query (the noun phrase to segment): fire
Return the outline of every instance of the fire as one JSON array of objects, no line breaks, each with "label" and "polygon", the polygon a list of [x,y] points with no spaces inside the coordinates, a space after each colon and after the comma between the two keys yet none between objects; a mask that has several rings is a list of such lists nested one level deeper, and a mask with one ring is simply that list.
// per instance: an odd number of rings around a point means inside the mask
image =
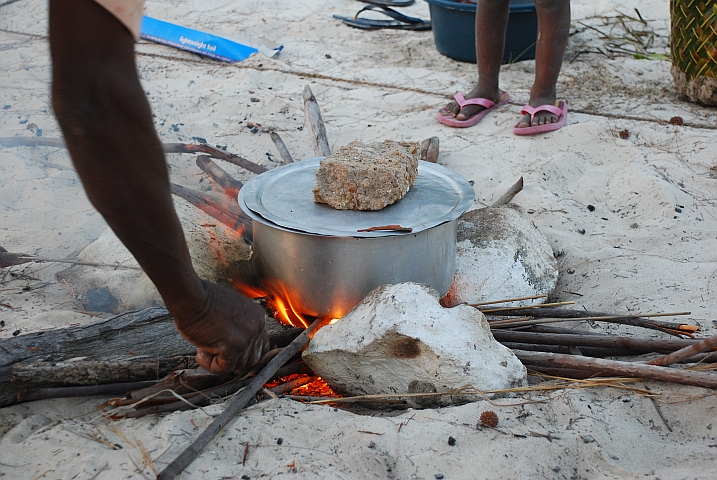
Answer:
[{"label": "fire", "polygon": [[[296,327],[307,328],[311,323],[290,300],[286,289],[280,281],[265,281],[261,288],[234,281],[235,286],[241,293],[250,298],[265,298],[268,306],[273,310],[275,318],[285,324]],[[312,381],[291,391],[291,395],[314,397],[325,397],[340,398],[341,396],[333,391],[329,385],[320,377],[316,376]],[[299,377],[297,373],[267,383],[264,388],[272,388],[291,381]],[[326,318],[318,320],[320,324],[314,333],[324,326],[335,323],[341,319],[337,318]]]},{"label": "fire", "polygon": [[234,282],[236,287],[241,293],[250,298],[265,298],[268,305],[274,313],[274,317],[281,322],[287,325],[303,328],[307,328],[310,323],[301,312],[289,299],[290,298],[283,284],[279,281],[265,281],[263,286],[266,290],[261,288],[244,284],[240,282]]}]

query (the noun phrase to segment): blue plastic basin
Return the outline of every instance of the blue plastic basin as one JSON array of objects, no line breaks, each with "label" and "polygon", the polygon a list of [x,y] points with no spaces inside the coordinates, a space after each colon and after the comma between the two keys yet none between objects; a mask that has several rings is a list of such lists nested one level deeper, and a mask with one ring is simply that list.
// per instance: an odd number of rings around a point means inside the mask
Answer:
[{"label": "blue plastic basin", "polygon": [[[429,5],[433,33],[437,51],[455,60],[476,63],[475,37],[475,25],[476,5],[472,3],[460,3],[448,0],[425,0]],[[508,63],[535,58],[535,46],[537,35],[537,16],[534,3],[529,0],[512,0],[510,7],[510,12],[506,35],[506,40],[502,63]]]}]

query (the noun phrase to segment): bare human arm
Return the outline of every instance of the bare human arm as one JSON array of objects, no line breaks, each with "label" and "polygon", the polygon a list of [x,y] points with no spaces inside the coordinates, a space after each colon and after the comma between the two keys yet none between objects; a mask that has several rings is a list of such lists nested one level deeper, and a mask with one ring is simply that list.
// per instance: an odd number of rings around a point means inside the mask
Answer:
[{"label": "bare human arm", "polygon": [[193,268],[181,226],[171,200],[168,172],[163,152],[152,122],[151,111],[138,77],[134,52],[134,39],[128,30],[111,14],[92,0],[50,0],[50,40],[53,68],[52,102],[74,164],[90,200],[157,287],[181,334],[198,348],[196,359],[199,365],[212,372],[245,370],[257,363],[268,347],[263,308],[232,290],[201,280]]}]

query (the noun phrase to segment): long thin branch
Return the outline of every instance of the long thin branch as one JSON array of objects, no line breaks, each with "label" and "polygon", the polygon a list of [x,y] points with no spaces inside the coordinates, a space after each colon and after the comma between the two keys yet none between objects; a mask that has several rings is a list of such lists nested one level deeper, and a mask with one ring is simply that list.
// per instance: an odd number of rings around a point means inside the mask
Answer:
[{"label": "long thin branch", "polygon": [[30,390],[19,396],[18,401],[21,402],[45,399],[58,398],[64,398],[94,396],[106,395],[125,394],[129,392],[156,384],[156,381],[141,381],[139,382],[120,383],[88,386],[65,387],[49,388],[39,388]]},{"label": "long thin branch", "polygon": [[304,108],[305,124],[309,132],[314,150],[317,156],[327,156],[331,154],[324,122],[322,118],[320,108],[309,86],[305,86],[303,95],[304,101]]},{"label": "long thin branch", "polygon": [[520,192],[523,188],[524,183],[522,175],[517,182],[510,187],[506,193],[505,193],[494,202],[492,206],[500,206],[508,204],[516,194]]},{"label": "long thin branch", "polygon": [[242,182],[234,178],[221,168],[206,155],[201,155],[197,157],[196,162],[200,169],[212,179],[216,183],[217,183],[224,193],[226,195],[235,201],[237,200],[237,195],[243,186]]},{"label": "long thin branch", "polygon": [[36,137],[23,137],[20,136],[16,137],[0,137],[0,145],[7,147],[16,147],[20,146],[39,147],[66,148],[64,139],[60,138]]},{"label": "long thin branch", "polygon": [[559,334],[526,332],[502,330],[495,330],[491,332],[498,342],[513,342],[548,345],[613,348],[636,350],[642,352],[649,352],[670,353],[685,347],[695,344],[696,340],[671,338],[663,339],[645,339],[607,335],[593,335]]},{"label": "long thin branch", "polygon": [[[525,314],[527,309],[530,311],[530,315],[535,316],[541,316],[539,315],[533,315],[532,311],[543,310],[549,307],[568,305],[572,305],[576,303],[573,301],[566,301],[564,302],[559,302],[538,304],[513,307],[506,307],[482,309],[480,307],[479,309],[482,313],[492,315],[501,315],[501,311],[502,312],[509,311],[511,312],[516,311],[522,311],[521,314]],[[506,313],[502,313],[504,315]]]},{"label": "long thin branch", "polygon": [[[211,157],[223,160],[232,163],[252,172],[258,174],[268,171],[266,167],[234,154],[222,151],[204,144],[164,143],[163,146],[164,153],[204,153]],[[66,148],[64,139],[58,138],[36,137],[0,137],[0,145],[7,147],[15,147],[20,146]]]},{"label": "long thin branch", "polygon": [[559,354],[531,352],[514,352],[519,359],[526,365],[532,365],[583,370],[605,374],[665,381],[714,389],[717,388],[717,374],[679,370],[673,368],[611,360]]},{"label": "long thin branch", "polygon": [[267,168],[251,161],[240,156],[217,149],[204,144],[164,143],[163,147],[164,153],[203,153],[213,158],[219,159],[234,164],[254,173],[259,174],[266,172]]},{"label": "long thin branch", "polygon": [[252,398],[275,373],[284,364],[308,344],[310,337],[321,322],[317,320],[269,362],[257,375],[252,381],[212,423],[177,457],[157,476],[157,480],[171,480],[181,473],[183,469],[189,465],[205,447],[238,413],[242,411]]},{"label": "long thin branch", "polygon": [[684,348],[665,356],[653,359],[647,362],[648,365],[652,365],[665,366],[682,361],[695,355],[717,347],[717,334],[710,337],[696,342]]},{"label": "long thin branch", "polygon": [[[573,319],[579,320],[584,319],[600,319],[599,321],[635,326],[656,330],[671,334],[676,336],[689,335],[700,329],[696,326],[685,324],[655,320],[649,320],[643,315],[613,315],[601,312],[586,311],[571,309],[547,308],[535,308],[526,313],[525,309],[511,309],[495,310],[489,313],[492,316],[518,316],[527,314],[528,312],[530,316],[542,318],[550,318]],[[675,313],[647,314],[652,317],[657,316],[672,316],[689,315],[691,312],[673,312]]]},{"label": "long thin branch", "polygon": [[[235,380],[213,388],[197,392],[191,395],[184,395],[184,400],[173,401],[158,405],[149,405],[145,408],[138,409],[112,418],[140,418],[147,415],[160,413],[171,412],[189,409],[193,406],[198,407],[208,405],[214,399],[232,395],[251,382],[252,378],[249,379]],[[281,368],[274,374],[270,380],[297,373],[313,373],[301,362],[296,362],[296,364],[291,364]]]},{"label": "long thin branch", "polygon": [[275,132],[271,132],[270,136],[276,147],[285,165],[294,162],[293,158],[287,148],[280,135]]},{"label": "long thin branch", "polygon": [[[644,353],[648,353],[652,350],[623,349],[611,348],[585,347],[581,345],[580,350],[581,354],[588,357],[606,357],[629,356]],[[553,353],[570,354],[569,347],[561,345],[547,345],[541,344],[519,343],[502,341],[500,343],[512,350],[532,351]]]}]

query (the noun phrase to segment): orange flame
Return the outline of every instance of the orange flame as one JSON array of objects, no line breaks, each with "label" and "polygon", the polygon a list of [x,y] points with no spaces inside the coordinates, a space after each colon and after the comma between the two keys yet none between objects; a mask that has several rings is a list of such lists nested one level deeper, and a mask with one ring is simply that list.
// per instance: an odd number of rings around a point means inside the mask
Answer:
[{"label": "orange flame", "polygon": [[241,293],[250,298],[266,298],[268,306],[272,309],[275,318],[284,324],[296,327],[307,328],[310,322],[306,319],[297,306],[293,305],[284,285],[279,280],[269,280],[263,282],[263,288],[252,286],[235,281],[234,285]]}]

